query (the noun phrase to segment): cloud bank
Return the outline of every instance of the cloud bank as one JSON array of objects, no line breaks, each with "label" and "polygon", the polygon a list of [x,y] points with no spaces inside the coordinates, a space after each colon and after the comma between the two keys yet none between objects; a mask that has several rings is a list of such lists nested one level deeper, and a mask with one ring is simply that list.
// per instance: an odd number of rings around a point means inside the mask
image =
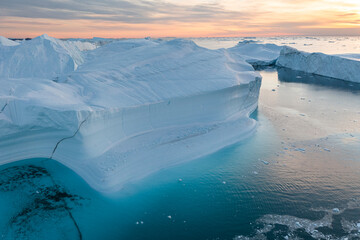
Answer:
[{"label": "cloud bank", "polygon": [[84,37],[102,36],[107,37],[143,37],[149,35],[156,37],[173,36],[181,37],[220,36],[243,36],[248,35],[257,36],[280,35],[310,35],[360,35],[360,29],[360,4],[353,0],[338,1],[334,0],[275,0],[271,1],[259,0],[209,0],[181,1],[169,0],[165,1],[147,0],[135,0],[131,1],[121,0],[0,0],[0,34],[9,37],[22,37],[27,36],[32,37],[46,32],[56,37],[69,37],[73,36]]}]

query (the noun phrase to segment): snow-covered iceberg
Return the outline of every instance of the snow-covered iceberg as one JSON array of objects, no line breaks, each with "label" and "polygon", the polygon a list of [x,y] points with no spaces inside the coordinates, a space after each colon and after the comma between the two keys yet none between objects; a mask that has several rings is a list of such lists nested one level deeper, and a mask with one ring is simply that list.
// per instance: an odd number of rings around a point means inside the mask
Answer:
[{"label": "snow-covered iceberg", "polygon": [[249,114],[256,109],[261,79],[260,75],[254,72],[252,66],[241,60],[231,58],[226,50],[211,50],[199,47],[191,41],[176,39],[171,41],[149,40],[132,40],[116,41],[86,52],[70,41],[62,41],[45,35],[15,46],[1,47],[0,56],[0,164],[36,157],[54,159],[71,168],[86,180],[91,186],[100,191],[111,192],[121,189],[125,184],[142,178],[161,169],[187,161],[215,151],[225,146],[236,142],[252,133],[256,125],[255,121],[249,118]]},{"label": "snow-covered iceberg", "polygon": [[0,36],[0,47],[3,46],[16,46],[20,44],[16,42],[2,36]]},{"label": "snow-covered iceberg", "polygon": [[324,76],[353,82],[360,82],[360,61],[356,60],[357,55],[344,55],[342,56],[328,55],[321,53],[309,53],[297,50],[293,48],[289,47],[284,47],[281,51],[280,55],[276,63],[277,66],[291,68],[291,69]]},{"label": "snow-covered iceberg", "polygon": [[227,49],[227,50],[232,58],[237,59],[244,60],[249,63],[255,67],[262,66],[268,66],[275,65],[276,61],[280,54],[282,47],[274,44],[262,44],[252,40],[246,40],[241,42],[240,42],[234,47]]}]

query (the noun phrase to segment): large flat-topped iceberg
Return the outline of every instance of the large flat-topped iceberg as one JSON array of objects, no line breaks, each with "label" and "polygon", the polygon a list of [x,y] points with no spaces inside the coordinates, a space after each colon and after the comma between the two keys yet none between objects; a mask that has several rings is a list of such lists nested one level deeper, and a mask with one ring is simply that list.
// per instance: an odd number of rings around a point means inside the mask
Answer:
[{"label": "large flat-topped iceberg", "polygon": [[124,185],[142,178],[161,169],[181,163],[213,152],[225,146],[236,142],[252,133],[256,125],[255,121],[249,118],[249,114],[256,109],[261,78],[248,63],[238,59],[232,59],[225,50],[210,50],[199,47],[191,41],[177,39],[170,41],[137,40],[115,41],[93,50],[84,51],[73,43],[43,36],[16,46],[3,47],[0,58],[0,160],[1,164],[34,157],[51,158],[60,162],[74,170],[96,189],[105,192],[113,192],[121,189]]},{"label": "large flat-topped iceberg", "polygon": [[280,54],[282,47],[274,44],[262,44],[255,41],[249,40],[239,42],[236,46],[228,49],[227,50],[231,56],[235,59],[242,59],[254,66],[266,66],[275,65],[275,63]]},{"label": "large flat-topped iceberg", "polygon": [[293,48],[289,47],[284,47],[281,51],[280,56],[276,63],[277,66],[290,68],[294,70],[297,70],[319,75],[329,77],[335,78],[347,81],[356,82],[360,82],[360,61],[357,60],[358,55],[344,55],[342,56],[328,55],[321,53],[310,53],[299,51]]}]

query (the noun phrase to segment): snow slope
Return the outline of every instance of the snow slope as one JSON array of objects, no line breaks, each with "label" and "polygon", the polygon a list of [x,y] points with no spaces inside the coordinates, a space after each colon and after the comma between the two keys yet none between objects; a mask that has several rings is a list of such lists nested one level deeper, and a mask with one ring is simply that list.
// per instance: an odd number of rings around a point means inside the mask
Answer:
[{"label": "snow slope", "polygon": [[282,47],[274,44],[261,44],[254,41],[245,40],[245,41],[240,42],[234,47],[227,49],[227,50],[232,57],[236,59],[242,59],[254,66],[267,66],[274,65],[276,61],[280,54]]},{"label": "snow slope", "polygon": [[0,36],[0,47],[3,46],[16,46],[20,44],[16,42],[6,38],[2,36]]},{"label": "snow slope", "polygon": [[319,75],[354,82],[360,82],[360,62],[353,58],[357,55],[346,55],[346,57],[342,56],[328,55],[321,53],[310,53],[299,51],[293,48],[288,47],[284,47],[281,51],[280,56],[276,63],[277,66],[284,67]]},{"label": "snow slope", "polygon": [[142,178],[161,169],[208,154],[228,145],[236,142],[252,133],[256,125],[255,121],[249,118],[249,114],[256,109],[261,79],[249,64],[241,60],[232,58],[223,50],[210,50],[199,47],[191,41],[178,39],[170,41],[152,40],[133,40],[115,41],[93,50],[83,51],[69,41],[63,41],[51,38],[45,35],[0,52],[0,65],[0,164],[36,157],[52,158],[71,168],[81,176],[94,188],[103,192],[112,192],[120,190],[124,185]]}]

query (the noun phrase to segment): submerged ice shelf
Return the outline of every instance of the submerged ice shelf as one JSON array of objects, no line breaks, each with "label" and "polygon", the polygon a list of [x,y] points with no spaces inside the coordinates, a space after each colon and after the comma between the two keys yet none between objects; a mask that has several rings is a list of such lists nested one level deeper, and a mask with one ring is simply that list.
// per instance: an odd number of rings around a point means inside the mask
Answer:
[{"label": "submerged ice shelf", "polygon": [[0,45],[0,82],[2,86],[0,95],[0,164],[31,158],[52,158],[69,167],[81,176],[96,190],[104,192],[116,192],[128,183],[142,178],[161,169],[208,154],[228,145],[236,142],[252,133],[257,123],[248,117],[257,107],[261,76],[253,71],[252,66],[242,60],[232,58],[227,50],[210,50],[199,47],[191,41],[175,39],[171,41],[149,40],[137,40],[115,41],[100,47],[84,42],[62,41],[45,35],[23,43]]}]

